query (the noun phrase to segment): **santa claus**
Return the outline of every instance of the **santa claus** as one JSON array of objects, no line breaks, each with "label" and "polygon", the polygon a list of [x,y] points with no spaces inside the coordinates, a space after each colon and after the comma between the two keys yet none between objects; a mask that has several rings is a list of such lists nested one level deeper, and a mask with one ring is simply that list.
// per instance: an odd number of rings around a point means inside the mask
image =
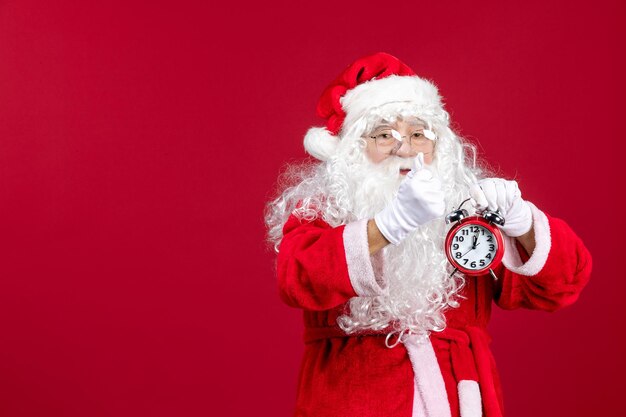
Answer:
[{"label": "santa claus", "polygon": [[[323,93],[316,110],[326,121],[326,128],[311,128],[303,139],[306,151],[321,162],[291,166],[284,175],[279,196],[267,205],[266,218],[269,239],[277,250],[277,272],[281,298],[289,305],[303,309],[306,348],[299,377],[296,416],[447,416],[503,416],[503,405],[497,371],[489,347],[490,337],[486,330],[492,302],[505,309],[521,307],[551,311],[575,302],[591,273],[591,257],[581,241],[563,221],[548,215],[523,198],[516,182],[492,177],[477,163],[475,148],[453,132],[436,87],[391,55],[379,53],[356,60]],[[494,275],[466,276],[454,272],[444,253],[445,215],[471,197],[470,211],[497,210],[504,216],[504,258]]]}]

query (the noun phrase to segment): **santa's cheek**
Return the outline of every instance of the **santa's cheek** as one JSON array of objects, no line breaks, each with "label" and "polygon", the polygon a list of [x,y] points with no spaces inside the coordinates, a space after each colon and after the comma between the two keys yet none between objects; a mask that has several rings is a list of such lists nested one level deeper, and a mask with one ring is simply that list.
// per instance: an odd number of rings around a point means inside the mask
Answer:
[{"label": "santa's cheek", "polygon": [[387,156],[385,155],[383,156],[379,155],[375,155],[372,160],[374,163],[379,164],[383,162],[387,159]]}]

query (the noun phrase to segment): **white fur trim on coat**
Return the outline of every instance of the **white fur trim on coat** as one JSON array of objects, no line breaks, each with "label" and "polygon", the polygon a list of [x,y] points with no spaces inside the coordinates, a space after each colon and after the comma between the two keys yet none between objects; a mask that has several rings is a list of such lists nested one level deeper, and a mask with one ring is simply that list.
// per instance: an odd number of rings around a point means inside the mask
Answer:
[{"label": "white fur trim on coat", "polygon": [[471,380],[462,380],[458,382],[459,408],[461,417],[482,417],[482,401],[478,382]]},{"label": "white fur trim on coat", "polygon": [[359,85],[347,92],[340,100],[342,107],[346,113],[346,117],[343,126],[350,126],[359,118],[364,115],[371,109],[392,102],[407,102],[428,107],[441,107],[441,100],[437,88],[431,82],[416,76],[403,76],[391,75],[381,79],[374,79]]},{"label": "white fur trim on coat", "polygon": [[505,267],[509,270],[518,274],[526,276],[532,276],[538,274],[542,269],[546,263],[551,246],[551,238],[549,222],[545,214],[533,204],[528,202],[531,209],[533,220],[533,226],[535,237],[535,249],[526,263],[523,263],[516,247],[515,239],[505,235],[503,236],[504,240],[505,252],[502,261]]},{"label": "white fur trim on coat", "polygon": [[322,161],[327,161],[335,152],[339,144],[339,138],[333,135],[326,129],[322,127],[312,127],[307,132],[304,139],[304,147],[307,152],[314,157]]},{"label": "white fur trim on coat", "polygon": [[415,335],[410,335],[404,341],[414,373],[414,391],[415,395],[413,405],[412,417],[451,417],[451,412],[444,381],[430,338],[420,338]]},{"label": "white fur trim on coat", "polygon": [[352,286],[358,296],[368,297],[384,295],[388,291],[387,286],[382,274],[383,255],[382,250],[370,257],[367,233],[367,227],[368,219],[363,219],[358,221],[347,224],[344,229],[343,238],[345,253],[349,276]]}]

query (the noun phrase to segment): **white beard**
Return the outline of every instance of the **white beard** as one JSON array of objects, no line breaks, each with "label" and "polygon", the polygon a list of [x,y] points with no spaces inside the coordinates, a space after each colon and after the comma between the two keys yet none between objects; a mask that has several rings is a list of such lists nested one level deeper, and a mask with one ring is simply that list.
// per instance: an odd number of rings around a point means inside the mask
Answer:
[{"label": "white beard", "polygon": [[[397,331],[410,330],[413,334],[425,335],[432,331],[442,330],[445,326],[444,310],[458,305],[459,292],[464,282],[461,276],[450,276],[451,271],[443,249],[446,229],[443,219],[435,219],[414,231],[397,246],[388,245],[372,257],[373,263],[383,260],[382,275],[387,284],[388,294],[375,297],[356,297],[350,300],[345,314],[338,318],[338,325],[348,333],[370,330],[378,331],[390,327]],[[366,156],[367,142],[361,138],[366,126],[357,126],[343,136],[334,155],[324,162],[303,170],[297,167],[289,173],[295,185],[289,187],[275,200],[270,203],[266,221],[272,242],[277,249],[282,237],[283,226],[290,215],[295,214],[303,220],[312,220],[320,217],[331,226],[335,227],[362,219],[370,219],[393,200],[404,177],[400,175],[399,168],[410,168],[411,159],[392,156],[374,165]],[[473,145],[462,143],[447,126],[447,117],[432,119],[437,138],[434,164],[429,167],[442,182],[447,209],[455,207],[468,197],[468,185],[474,183],[483,171],[476,167],[476,154]],[[465,205],[471,215],[473,210]]]},{"label": "white beard", "polygon": [[[380,330],[391,324],[396,331],[409,330],[415,334],[425,335],[430,331],[441,331],[445,326],[444,310],[450,306],[457,306],[456,295],[463,284],[462,278],[450,277],[447,260],[443,249],[446,230],[445,221],[441,218],[421,226],[398,245],[388,245],[378,254],[373,257],[373,262],[383,261],[382,273],[389,290],[388,295],[375,297],[356,297],[349,302],[350,313],[339,318],[339,324],[345,331],[350,332],[369,329]],[[410,159],[391,157],[377,165],[367,161],[352,169],[350,175],[351,185],[356,191],[353,196],[352,209],[355,219],[371,218],[391,201],[397,193],[400,183],[406,178],[398,173],[400,168],[410,168]],[[437,169],[433,166],[429,168],[437,175]]]}]

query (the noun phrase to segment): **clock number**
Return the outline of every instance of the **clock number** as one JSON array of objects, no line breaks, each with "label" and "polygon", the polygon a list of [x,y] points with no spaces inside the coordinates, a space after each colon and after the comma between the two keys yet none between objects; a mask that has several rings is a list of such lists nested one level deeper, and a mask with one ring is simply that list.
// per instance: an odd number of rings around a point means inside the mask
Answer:
[{"label": "clock number", "polygon": [[[460,268],[464,268],[467,273],[476,275],[477,271],[483,271],[488,268],[497,256],[498,244],[497,236],[493,234],[489,227],[481,225],[471,224],[465,224],[457,228],[449,245],[447,251],[449,258],[452,263]],[[479,246],[479,242],[486,242],[483,246]],[[469,239],[467,244],[464,243],[467,237]],[[471,249],[468,243],[472,241]],[[467,256],[470,251],[473,255]],[[477,251],[471,252],[474,249],[478,249]]]}]

